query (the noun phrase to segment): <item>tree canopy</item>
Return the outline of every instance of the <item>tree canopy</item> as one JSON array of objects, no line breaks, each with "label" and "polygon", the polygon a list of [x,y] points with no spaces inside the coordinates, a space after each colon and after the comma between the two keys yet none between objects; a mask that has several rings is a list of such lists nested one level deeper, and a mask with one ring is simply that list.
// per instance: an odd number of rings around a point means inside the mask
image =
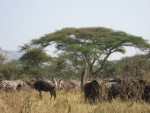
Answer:
[{"label": "tree canopy", "polygon": [[149,46],[148,42],[141,37],[132,35],[122,31],[116,31],[112,29],[101,27],[88,27],[86,28],[64,28],[62,29],[46,35],[38,39],[34,39],[31,41],[31,45],[34,45],[39,46],[44,48],[53,44],[54,44],[58,51],[61,51],[61,56],[65,56],[66,57],[62,57],[67,59],[69,64],[72,64],[73,69],[78,69],[82,67],[83,67],[84,63],[83,64],[84,61],[83,56],[84,56],[88,64],[88,69],[89,75],[98,75],[99,72],[103,69],[104,65],[108,58],[111,54],[117,52],[124,53],[126,52],[125,47],[134,47],[139,49],[143,51],[148,49],[150,47]]}]

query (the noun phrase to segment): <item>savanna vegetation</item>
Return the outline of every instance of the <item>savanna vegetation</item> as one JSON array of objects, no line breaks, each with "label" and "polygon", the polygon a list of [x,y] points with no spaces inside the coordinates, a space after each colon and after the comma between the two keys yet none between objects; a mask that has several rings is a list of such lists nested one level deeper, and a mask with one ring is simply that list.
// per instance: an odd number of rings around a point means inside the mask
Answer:
[{"label": "savanna vegetation", "polygon": [[[0,79],[17,79],[19,78],[25,80],[50,78],[55,77],[67,79],[74,79],[81,80],[81,85],[83,85],[87,79],[100,79],[104,80],[110,78],[122,77],[123,78],[134,77],[150,79],[150,73],[149,66],[150,68],[149,52],[150,46],[147,39],[146,40],[141,37],[132,35],[122,31],[116,31],[112,29],[101,27],[93,27],[89,28],[65,28],[43,36],[37,39],[33,39],[28,43],[20,46],[18,51],[24,54],[17,60],[13,60],[9,62],[4,61],[8,58],[0,53]],[[0,102],[1,106],[0,111],[5,112],[10,112],[14,113],[18,112],[22,113],[26,112],[31,113],[35,112],[52,113],[56,113],[60,112],[65,113],[83,113],[81,112],[90,113],[118,113],[123,112],[130,113],[149,113],[150,111],[149,104],[145,102],[141,101],[132,101],[122,102],[118,99],[116,99],[111,102],[102,102],[95,105],[85,104],[84,102],[83,93],[79,87],[76,92],[72,92],[66,93],[57,92],[57,99],[49,101],[49,94],[43,92],[43,100],[41,101],[38,94],[35,90],[31,89],[27,89],[19,92],[7,92],[0,91]],[[108,60],[111,54],[118,52],[124,54],[126,51],[126,47],[133,47],[137,49],[143,53],[130,57],[125,57],[119,60]],[[54,57],[47,54],[47,47],[51,48],[49,47],[54,46],[57,50],[54,52],[58,54]]]},{"label": "savanna vegetation", "polygon": [[57,99],[55,100],[49,100],[49,93],[43,92],[43,100],[40,99],[39,96],[38,92],[32,89],[28,89],[28,90],[17,92],[10,92],[8,93],[0,91],[1,95],[0,96],[0,112],[3,113],[60,113],[58,112],[65,113],[110,113],[149,113],[150,111],[149,104],[143,101],[139,102],[133,101],[129,101],[123,102],[119,99],[118,98],[113,100],[111,103],[107,101],[107,102],[104,101],[97,104],[96,105],[86,104],[84,102],[83,94],[78,90],[75,92],[63,93],[57,92]]}]

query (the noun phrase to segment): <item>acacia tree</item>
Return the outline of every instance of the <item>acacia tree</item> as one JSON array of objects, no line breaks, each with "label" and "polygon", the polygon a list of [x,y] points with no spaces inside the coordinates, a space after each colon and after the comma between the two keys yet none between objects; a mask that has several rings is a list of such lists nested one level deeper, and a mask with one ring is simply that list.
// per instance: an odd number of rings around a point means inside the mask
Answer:
[{"label": "acacia tree", "polygon": [[46,47],[55,44],[56,49],[66,56],[67,53],[70,58],[71,59],[68,59],[69,64],[71,62],[73,67],[76,68],[80,69],[81,67],[85,67],[84,64],[84,60],[82,56],[84,56],[87,62],[88,66],[88,71],[89,75],[98,75],[99,72],[103,69],[104,65],[108,58],[111,54],[116,52],[125,53],[125,47],[135,47],[143,51],[150,47],[149,46],[148,42],[141,37],[128,34],[122,31],[116,31],[111,29],[100,27],[92,27],[88,28],[64,28],[55,32],[46,35],[38,39],[33,39],[32,42],[33,45],[37,45],[42,47]]}]

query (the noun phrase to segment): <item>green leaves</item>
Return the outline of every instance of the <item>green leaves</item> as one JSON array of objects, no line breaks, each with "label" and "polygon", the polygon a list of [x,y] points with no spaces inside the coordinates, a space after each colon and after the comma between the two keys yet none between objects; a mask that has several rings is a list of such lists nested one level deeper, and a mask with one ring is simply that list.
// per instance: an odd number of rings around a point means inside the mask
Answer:
[{"label": "green leaves", "polygon": [[47,62],[49,60],[49,56],[47,56],[47,55],[42,48],[31,48],[26,52],[24,53],[20,59],[21,61],[25,61],[31,64],[32,62],[32,65],[36,65],[36,66],[41,64],[42,63]]},{"label": "green leaves", "polygon": [[[108,28],[100,27],[89,27],[87,28],[64,28],[55,32],[48,34],[38,39],[34,40],[32,40],[32,44],[35,45],[41,45],[41,47],[46,47],[52,44],[53,43],[57,46],[55,46],[58,50],[59,52],[60,50],[62,55],[67,54],[67,57],[70,53],[70,56],[76,55],[76,60],[74,61],[81,60],[83,55],[84,56],[88,62],[88,65],[92,67],[90,67],[90,73],[95,74],[97,74],[103,67],[108,58],[112,53],[117,52],[124,53],[126,52],[125,47],[135,47],[140,49],[141,50],[145,50],[149,48],[149,46],[148,42],[140,37],[129,34],[122,31],[116,31]],[[79,64],[76,63],[76,66],[81,66],[81,63]],[[97,64],[101,61],[101,65]],[[72,59],[72,64],[75,64],[73,61]],[[68,59],[68,57],[65,58]]]},{"label": "green leaves", "polygon": [[23,52],[24,52],[22,56],[21,56],[19,60],[21,61],[24,66],[25,70],[27,70],[27,72],[37,78],[40,77],[47,75],[48,75],[48,73],[44,68],[48,65],[51,60],[51,57],[47,55],[45,51],[42,47],[31,46],[30,45],[28,49],[22,49],[24,46],[21,47],[22,51]]}]

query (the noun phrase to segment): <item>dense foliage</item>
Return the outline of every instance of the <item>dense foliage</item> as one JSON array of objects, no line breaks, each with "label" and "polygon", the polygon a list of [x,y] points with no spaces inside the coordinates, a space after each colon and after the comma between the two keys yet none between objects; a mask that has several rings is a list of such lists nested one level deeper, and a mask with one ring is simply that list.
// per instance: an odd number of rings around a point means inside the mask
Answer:
[{"label": "dense foliage", "polygon": [[[50,77],[55,76],[67,78],[79,78],[86,64],[87,69],[87,73],[88,77],[99,77],[103,78],[107,77],[124,76],[132,75],[130,76],[143,76],[144,71],[148,71],[149,61],[149,54],[145,50],[149,50],[149,44],[147,40],[145,40],[141,37],[132,35],[122,31],[116,31],[108,28],[100,27],[92,27],[88,28],[65,28],[46,35],[37,39],[33,39],[30,43],[20,46],[19,51],[24,53],[19,60],[19,65],[14,66],[12,71],[11,67],[7,67],[8,64],[3,62],[4,58],[0,54],[0,64],[2,68],[0,73],[7,78],[8,76],[7,74],[11,72],[15,73],[12,75],[18,76],[17,72],[24,77],[28,74],[28,77],[37,77],[35,78],[42,77],[40,78],[46,77]],[[117,61],[109,61],[108,59],[112,53],[118,52],[124,54],[126,51],[125,47],[134,47],[146,53],[143,55],[138,55],[131,57],[127,57]],[[55,46],[58,53],[56,57],[53,57],[47,54],[44,49],[49,46]],[[142,69],[142,74],[141,72]]]}]

